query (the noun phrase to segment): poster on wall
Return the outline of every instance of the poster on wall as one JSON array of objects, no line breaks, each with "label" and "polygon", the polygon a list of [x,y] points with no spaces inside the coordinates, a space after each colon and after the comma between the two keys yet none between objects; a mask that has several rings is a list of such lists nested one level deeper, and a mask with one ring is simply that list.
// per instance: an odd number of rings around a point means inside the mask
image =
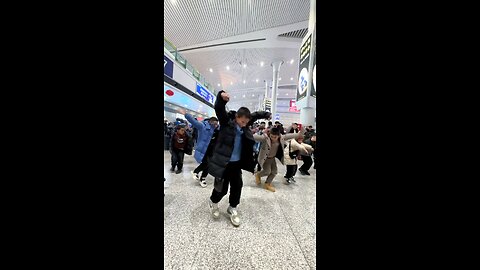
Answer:
[{"label": "poster on wall", "polygon": [[173,78],[173,68],[174,64],[172,60],[171,60],[167,57],[164,54],[164,75],[166,75],[171,78]]},{"label": "poster on wall", "polygon": [[311,44],[311,40],[312,36],[311,33],[309,36],[302,45],[300,51],[299,73],[296,100],[298,101],[306,97],[308,88],[309,64]]},{"label": "poster on wall", "polygon": [[313,63],[313,67],[312,82],[311,96],[316,98],[316,49],[314,53]]}]

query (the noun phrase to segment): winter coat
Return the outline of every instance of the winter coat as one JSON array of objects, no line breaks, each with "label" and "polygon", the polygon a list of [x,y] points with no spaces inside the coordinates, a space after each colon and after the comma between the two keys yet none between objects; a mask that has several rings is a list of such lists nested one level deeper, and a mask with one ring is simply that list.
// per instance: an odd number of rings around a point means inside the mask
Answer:
[{"label": "winter coat", "polygon": [[[190,136],[186,133],[186,141],[185,145],[184,150],[180,150],[183,152],[188,155],[191,155],[192,153],[192,140]],[[171,154],[174,149],[174,143],[177,138],[177,132],[175,131],[172,135],[170,141],[170,152]]]},{"label": "winter coat", "polygon": [[[220,91],[217,96],[214,108],[220,124],[220,128],[217,136],[212,155],[209,159],[209,164],[208,169],[210,174],[215,177],[222,178],[226,168],[232,156],[236,134],[235,111],[226,112],[226,103],[220,95],[225,91]],[[249,126],[251,126],[256,120],[268,118],[271,114],[268,112],[255,112],[251,114],[251,118],[246,127],[242,128],[243,132],[241,139],[242,148],[240,161],[239,159],[241,169],[253,173],[256,164],[253,155],[253,149],[254,141],[252,132]]]},{"label": "winter coat", "polygon": [[300,155],[309,155],[307,154],[313,152],[313,148],[309,145],[302,143],[303,144],[298,143],[295,139],[290,140],[292,141],[286,143],[288,144],[286,146],[284,149],[284,164],[287,165],[296,165],[297,163],[297,159],[292,159],[290,156],[290,152],[300,151],[299,152]]},{"label": "winter coat", "polygon": [[[261,143],[258,158],[258,162],[262,168],[266,159],[271,147],[271,140],[268,134],[264,133],[265,134],[261,135],[254,134],[254,138],[256,142],[257,141]],[[280,135],[280,144],[278,148],[277,154],[274,156],[277,158],[281,161],[282,164],[284,164],[284,151],[285,141],[291,139],[300,137],[303,134],[299,133],[288,133],[290,134]]]},{"label": "winter coat", "polygon": [[201,122],[193,118],[193,116],[187,113],[185,117],[193,126],[197,131],[198,137],[196,143],[194,157],[197,162],[201,163],[204,157],[213,134],[215,130],[213,126],[206,120]]}]

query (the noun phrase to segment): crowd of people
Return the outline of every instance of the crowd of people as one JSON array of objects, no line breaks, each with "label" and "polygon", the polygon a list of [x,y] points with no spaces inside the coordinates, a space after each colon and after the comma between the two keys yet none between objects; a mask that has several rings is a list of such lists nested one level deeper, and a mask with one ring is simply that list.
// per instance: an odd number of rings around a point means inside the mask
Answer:
[{"label": "crowd of people", "polygon": [[[217,205],[227,193],[230,186],[229,205],[227,211],[234,226],[239,226],[241,222],[237,209],[240,201],[243,184],[242,169],[254,174],[256,184],[272,192],[276,192],[273,182],[278,174],[277,159],[286,169],[283,182],[288,185],[296,182],[294,177],[297,171],[297,160],[302,160],[303,164],[298,170],[303,175],[310,175],[309,171],[313,163],[315,170],[318,153],[316,133],[312,126],[303,127],[295,123],[286,128],[279,121],[271,122],[271,113],[260,111],[251,113],[248,108],[242,107],[237,111],[226,111],[226,105],[230,99],[229,94],[224,91],[219,91],[214,108],[217,117],[213,117],[200,121],[184,111],[178,111],[185,115],[186,121],[178,119],[173,123],[164,122],[165,139],[169,143],[164,147],[171,152],[171,166],[170,171],[178,174],[182,172],[184,155],[193,155],[198,165],[191,173],[193,177],[203,188],[207,187],[206,176],[210,173],[214,178],[214,184],[212,193],[209,200],[209,205],[212,216],[216,219],[220,217],[220,211]],[[262,186],[262,177],[266,178]]]}]

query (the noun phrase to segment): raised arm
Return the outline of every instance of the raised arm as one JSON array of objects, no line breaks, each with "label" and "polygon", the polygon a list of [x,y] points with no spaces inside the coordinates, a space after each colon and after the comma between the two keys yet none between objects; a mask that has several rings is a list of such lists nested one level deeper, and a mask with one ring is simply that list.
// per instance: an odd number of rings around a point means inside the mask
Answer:
[{"label": "raised arm", "polygon": [[267,137],[264,135],[253,134],[254,140],[258,142],[266,142]]},{"label": "raised arm", "polygon": [[189,122],[196,128],[200,130],[203,128],[203,124],[199,121],[194,118],[193,116],[188,113],[187,114],[186,112],[185,117],[187,120]]},{"label": "raised arm", "polygon": [[222,126],[227,124],[229,119],[228,118],[226,110],[226,105],[229,100],[229,95],[223,90],[218,93],[214,107],[216,115],[219,120],[220,125]]}]

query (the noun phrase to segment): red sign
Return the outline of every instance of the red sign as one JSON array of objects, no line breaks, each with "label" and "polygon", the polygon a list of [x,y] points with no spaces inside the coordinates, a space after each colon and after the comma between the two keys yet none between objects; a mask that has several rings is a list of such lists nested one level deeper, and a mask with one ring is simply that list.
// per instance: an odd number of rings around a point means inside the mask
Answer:
[{"label": "red sign", "polygon": [[167,94],[165,95],[172,96],[174,95],[174,92],[172,90],[168,89],[165,93]]},{"label": "red sign", "polygon": [[296,102],[295,100],[290,100],[290,106],[289,111],[292,112],[300,112],[298,109],[297,111]]}]

